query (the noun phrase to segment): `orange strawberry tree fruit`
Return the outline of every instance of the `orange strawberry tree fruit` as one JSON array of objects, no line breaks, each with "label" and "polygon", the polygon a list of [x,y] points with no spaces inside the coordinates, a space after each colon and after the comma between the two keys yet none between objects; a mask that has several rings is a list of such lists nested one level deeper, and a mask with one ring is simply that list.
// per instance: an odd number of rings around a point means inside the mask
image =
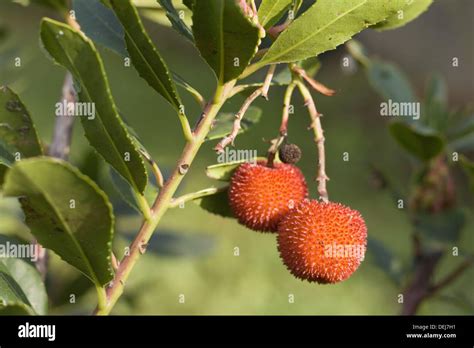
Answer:
[{"label": "orange strawberry tree fruit", "polygon": [[[127,281],[166,212],[186,202],[194,201],[207,211],[232,218],[251,229],[275,233],[282,260],[292,274],[301,279],[323,283],[334,283],[348,279],[364,259],[367,246],[367,227],[359,211],[330,200],[327,188],[328,177],[325,162],[325,139],[320,115],[313,97],[313,91],[330,98],[336,92],[314,78],[320,66],[318,55],[336,48],[363,30],[386,30],[399,27],[416,18],[430,6],[432,0],[343,0],[320,0],[311,3],[300,0],[184,0],[182,9],[178,10],[170,0],[157,0],[173,27],[188,44],[194,45],[215,76],[214,93],[206,98],[169,67],[162,55],[161,44],[153,42],[143,24],[140,3],[130,0],[34,0],[56,10],[64,21],[43,17],[40,27],[40,43],[51,62],[64,68],[65,78],[62,100],[66,106],[62,116],[69,116],[78,110],[75,106],[93,106],[93,114],[79,119],[89,145],[108,165],[118,189],[142,216],[142,224],[124,255],[115,254],[112,248],[116,226],[113,207],[106,193],[87,175],[67,162],[70,140],[67,136],[56,136],[50,145],[43,143],[33,124],[34,112],[30,113],[14,91],[5,85],[0,90],[0,179],[2,196],[19,198],[31,235],[43,251],[51,250],[86,276],[97,290],[97,306],[93,314],[109,315],[126,290]],[[177,127],[181,127],[185,145],[173,169],[167,173],[161,171],[159,163],[150,155],[117,107],[101,55],[99,46],[104,46],[119,56],[127,66],[132,66],[151,88],[175,110]],[[263,157],[214,164],[207,167],[206,174],[217,182],[228,183],[177,196],[177,191],[193,165],[196,156],[205,142],[216,141],[215,152],[224,154],[240,133],[246,131],[261,118],[261,110],[251,104],[259,97],[267,99],[270,88],[284,89],[281,124]],[[300,92],[306,106],[318,156],[314,159],[318,197],[309,198],[306,180],[296,164],[302,152],[287,140],[291,101],[295,92]],[[0,277],[0,311],[45,314],[47,298],[41,278],[34,268],[28,268],[36,288],[34,299],[11,290],[23,287],[13,263],[0,262],[0,270],[11,277]],[[193,123],[181,96],[188,93],[202,110]],[[220,110],[235,95],[245,96],[245,101],[233,116]],[[66,135],[71,125],[68,117],[59,117],[56,126]],[[408,134],[418,150],[416,135]],[[353,247],[349,255],[341,247]],[[425,204],[414,197],[413,204]],[[397,134],[408,130],[396,129]]]}]

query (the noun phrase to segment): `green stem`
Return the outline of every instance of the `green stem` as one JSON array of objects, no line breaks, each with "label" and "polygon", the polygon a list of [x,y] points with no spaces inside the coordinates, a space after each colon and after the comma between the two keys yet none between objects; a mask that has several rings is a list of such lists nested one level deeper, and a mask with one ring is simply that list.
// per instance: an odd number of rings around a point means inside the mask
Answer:
[{"label": "green stem", "polygon": [[146,220],[150,220],[151,218],[151,212],[150,207],[145,197],[142,195],[138,193],[135,194],[135,195],[138,206],[143,215]]},{"label": "green stem", "polygon": [[217,193],[227,190],[227,187],[220,188],[210,187],[212,188],[207,188],[199,191],[187,194],[172,200],[169,205],[169,208],[175,208],[179,206],[180,204],[195,200],[204,197],[216,194]]},{"label": "green stem", "polygon": [[107,301],[106,290],[102,287],[98,285],[96,285],[97,296],[98,298],[98,303],[97,307],[99,311],[102,310],[104,310],[107,306]]},{"label": "green stem", "polygon": [[193,139],[193,134],[187,117],[184,112],[183,112],[180,110],[178,110],[178,114],[183,131],[184,136],[187,142],[191,142]]},{"label": "green stem", "polygon": [[301,80],[296,80],[297,85],[303,98],[312,122],[311,127],[314,133],[314,140],[317,146],[318,152],[318,169],[317,173],[318,191],[321,200],[326,203],[329,201],[327,187],[326,183],[329,179],[326,173],[325,154],[325,138],[320,118],[322,115],[317,111],[315,103],[310,91]]},{"label": "green stem", "polygon": [[211,102],[209,102],[203,112],[204,116],[195,131],[192,140],[187,143],[177,164],[172,174],[157,197],[151,210],[151,216],[149,220],[143,222],[140,230],[131,245],[129,254],[123,259],[117,271],[113,280],[107,290],[107,303],[105,307],[98,306],[94,313],[98,315],[105,315],[109,314],[122,294],[124,289],[125,284],[140,255],[144,253],[144,249],[163,216],[169,208],[172,200],[173,196],[191,165],[211,128],[213,122],[217,114],[228,97],[228,94],[235,84],[235,79],[223,85],[219,85]]}]

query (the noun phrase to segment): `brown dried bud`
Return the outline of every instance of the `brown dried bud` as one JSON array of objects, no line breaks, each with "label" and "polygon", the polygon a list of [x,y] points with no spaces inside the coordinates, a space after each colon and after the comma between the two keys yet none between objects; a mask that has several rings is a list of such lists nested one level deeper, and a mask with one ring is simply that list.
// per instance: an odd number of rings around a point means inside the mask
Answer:
[{"label": "brown dried bud", "polygon": [[298,162],[301,159],[302,153],[300,149],[297,145],[293,144],[282,144],[279,150],[279,154],[280,160],[284,163],[290,164],[294,164]]}]

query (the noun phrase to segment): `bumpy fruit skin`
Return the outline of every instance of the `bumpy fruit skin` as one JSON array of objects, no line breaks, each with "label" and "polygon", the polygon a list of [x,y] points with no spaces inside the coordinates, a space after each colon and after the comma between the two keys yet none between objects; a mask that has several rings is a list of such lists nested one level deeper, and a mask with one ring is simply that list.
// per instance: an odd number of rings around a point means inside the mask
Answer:
[{"label": "bumpy fruit skin", "polygon": [[276,232],[277,230],[279,221],[292,209],[307,197],[308,192],[304,176],[298,168],[292,165],[280,163],[275,163],[272,168],[266,166],[266,161],[259,161],[257,164],[245,163],[240,166],[235,172],[232,177],[229,189],[229,200],[230,206],[235,216],[240,223],[253,230],[265,232]]},{"label": "bumpy fruit skin", "polygon": [[332,202],[323,203],[313,200],[305,200],[283,218],[278,226],[278,249],[283,262],[294,276],[300,279],[323,284],[340,282],[351,276],[359,266],[365,255],[367,240],[367,229],[364,221],[360,213],[341,204]]}]

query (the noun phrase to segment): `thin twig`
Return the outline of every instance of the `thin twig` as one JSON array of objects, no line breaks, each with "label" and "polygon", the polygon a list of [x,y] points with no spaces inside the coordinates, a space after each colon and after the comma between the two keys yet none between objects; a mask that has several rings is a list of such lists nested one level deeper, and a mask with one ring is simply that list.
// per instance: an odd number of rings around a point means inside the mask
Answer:
[{"label": "thin twig", "polygon": [[275,71],[276,65],[271,65],[268,71],[264,81],[263,85],[255,90],[244,102],[237,114],[235,115],[235,119],[233,123],[233,127],[231,133],[226,136],[215,146],[214,150],[219,153],[223,152],[225,148],[231,143],[233,146],[234,141],[238,134],[241,128],[241,122],[246,112],[252,103],[260,96],[262,96],[266,99],[268,99],[268,91]]},{"label": "thin twig", "polygon": [[[75,118],[74,115],[68,115],[67,106],[64,115],[56,115],[52,141],[48,151],[49,156],[64,160],[68,160],[72,140],[73,128]],[[35,241],[36,250],[38,251],[38,256],[35,264],[43,280],[45,281],[48,267],[48,252],[39,243]],[[62,89],[62,95],[61,102],[70,103],[76,103],[76,96],[73,85],[73,80],[72,75],[68,72],[66,75]]]},{"label": "thin twig", "polygon": [[324,134],[320,119],[322,115],[318,113],[314,100],[310,92],[303,82],[298,80],[297,85],[302,95],[312,121],[310,128],[312,128],[314,132],[314,139],[317,145],[318,151],[318,171],[317,175],[318,187],[318,192],[321,200],[326,203],[329,201],[327,189],[327,182],[329,179],[326,173],[325,164],[325,147],[324,143],[325,141]]},{"label": "thin twig", "polygon": [[162,188],[164,184],[164,178],[160,169],[158,165],[149,154],[145,151],[140,151],[142,155],[147,161],[151,167],[153,173],[155,177],[156,183],[159,188]]},{"label": "thin twig", "polygon": [[314,79],[308,75],[304,69],[295,65],[291,69],[300,76],[315,90],[324,95],[328,96],[332,96],[336,94],[336,91],[329,88]]},{"label": "thin twig", "polygon": [[68,72],[65,78],[62,90],[62,95],[61,102],[66,102],[66,109],[64,115],[56,115],[56,118],[52,141],[48,151],[50,156],[66,160],[69,156],[70,148],[72,140],[73,128],[75,120],[74,115],[69,115],[67,109],[67,104],[76,102],[76,96],[73,85],[73,76]]},{"label": "thin twig", "polygon": [[430,287],[429,291],[429,295],[432,295],[439,291],[453,282],[466,270],[474,263],[474,257],[470,257],[465,260],[456,268],[442,280]]},{"label": "thin twig", "polygon": [[290,112],[291,100],[294,90],[296,86],[296,82],[292,81],[287,87],[284,95],[283,104],[282,118],[280,127],[279,132],[281,136],[285,136],[286,138],[288,131],[288,124]]},{"label": "thin twig", "polygon": [[296,82],[292,81],[287,87],[284,94],[283,103],[281,124],[279,130],[279,136],[271,141],[271,145],[272,144],[267,152],[267,167],[273,167],[275,158],[279,148],[286,138],[288,131],[287,131],[290,112],[291,101],[294,90],[296,86]]},{"label": "thin twig", "polygon": [[117,271],[120,265],[120,263],[113,252],[111,254],[111,258],[112,268],[115,270],[113,271]]},{"label": "thin twig", "polygon": [[424,299],[429,296],[431,278],[433,273],[443,254],[441,251],[435,251],[429,253],[423,254],[417,263],[416,269],[412,280],[410,284],[404,292],[403,307],[401,313],[403,315],[414,315],[418,309],[418,308]]}]

